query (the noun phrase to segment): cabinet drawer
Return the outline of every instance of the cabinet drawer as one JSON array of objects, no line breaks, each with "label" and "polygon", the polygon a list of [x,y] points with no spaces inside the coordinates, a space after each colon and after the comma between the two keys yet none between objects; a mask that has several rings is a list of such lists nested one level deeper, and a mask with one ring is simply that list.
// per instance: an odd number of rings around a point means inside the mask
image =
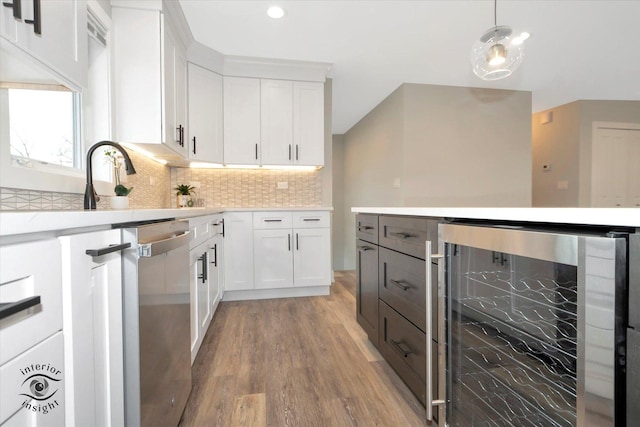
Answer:
[{"label": "cabinet drawer", "polygon": [[190,243],[190,249],[192,249],[199,245],[208,239],[211,233],[212,226],[211,225],[211,216],[202,216],[202,217],[189,218],[189,228],[192,235]]},{"label": "cabinet drawer", "polygon": [[379,304],[380,318],[380,326],[379,349],[382,355],[421,402],[424,406],[426,399],[426,338],[425,334],[381,300]]},{"label": "cabinet drawer", "polygon": [[330,213],[327,211],[293,211],[293,228],[330,228]]},{"label": "cabinet drawer", "polygon": [[40,303],[31,308],[13,314],[0,321],[0,365],[62,329],[62,294],[61,249],[58,240],[48,240],[0,247],[0,303],[17,302],[31,297],[40,296]]},{"label": "cabinet drawer", "polygon": [[423,218],[387,216],[382,215],[379,220],[379,245],[404,253],[414,256],[421,259],[425,259],[425,242],[429,239],[432,243],[433,253],[437,252],[437,220],[431,220]]},{"label": "cabinet drawer", "polygon": [[[65,425],[65,409],[64,404],[65,398],[63,344],[63,335],[61,331],[13,359],[0,367],[0,423],[4,426],[18,426],[22,427],[48,425],[53,426],[60,426]],[[36,381],[45,387],[40,390],[33,390]],[[32,395],[40,400],[30,399],[25,395]],[[22,407],[25,402],[31,407]]]},{"label": "cabinet drawer", "polygon": [[262,212],[253,212],[253,223],[254,229],[275,229],[292,228],[292,212],[288,211],[266,211]]},{"label": "cabinet drawer", "polygon": [[[379,261],[380,265],[379,272],[379,293],[379,297],[423,331],[426,331],[426,314],[425,310],[426,296],[426,268],[425,261],[384,248],[380,248]],[[432,336],[437,339],[438,324],[437,295],[437,264],[432,264],[431,274],[432,290]]]},{"label": "cabinet drawer", "polygon": [[376,244],[378,244],[378,215],[364,214],[358,214],[356,217],[356,234],[357,238]]}]

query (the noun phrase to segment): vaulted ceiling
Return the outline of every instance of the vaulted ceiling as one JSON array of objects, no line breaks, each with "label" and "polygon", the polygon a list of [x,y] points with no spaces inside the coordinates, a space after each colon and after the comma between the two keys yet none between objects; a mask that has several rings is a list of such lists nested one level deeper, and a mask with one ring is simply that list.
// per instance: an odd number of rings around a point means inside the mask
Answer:
[{"label": "vaulted ceiling", "polygon": [[[470,66],[470,50],[475,40],[494,24],[494,0],[395,1],[341,0],[252,1],[180,0],[185,15],[196,40],[224,54],[256,57],[328,62],[334,65],[329,75],[333,80],[333,133],[344,133],[403,82],[522,90],[533,91],[533,112],[539,111],[579,99],[605,99],[640,100],[640,1],[588,0],[502,0],[497,2],[497,25],[511,25],[515,32],[527,31],[532,35],[526,43],[524,62],[512,76],[504,80],[485,82],[474,76]],[[286,11],[286,16],[278,21],[267,17],[265,10],[272,4],[281,5]]]}]

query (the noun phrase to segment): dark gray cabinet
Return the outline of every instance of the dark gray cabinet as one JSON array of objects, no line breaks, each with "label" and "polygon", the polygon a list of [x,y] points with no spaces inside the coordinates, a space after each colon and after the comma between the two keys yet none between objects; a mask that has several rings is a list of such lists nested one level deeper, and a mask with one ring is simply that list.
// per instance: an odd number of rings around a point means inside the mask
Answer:
[{"label": "dark gray cabinet", "polygon": [[356,292],[357,322],[367,332],[369,339],[378,347],[378,256],[379,250],[377,246],[363,240],[358,240],[356,248],[357,252],[356,266],[357,270],[356,279]]},{"label": "dark gray cabinet", "polygon": [[[432,253],[437,252],[437,235],[438,219],[385,215],[358,214],[356,220],[357,252],[357,317],[358,321],[382,355],[423,405],[426,405],[426,393],[427,375],[431,375],[434,394],[438,389],[437,366],[437,348],[438,314],[437,305],[437,263],[431,263],[432,299],[432,343],[426,343],[426,262],[431,262],[426,253],[426,241],[432,241]],[[426,349],[432,352],[434,372],[426,373]]]}]

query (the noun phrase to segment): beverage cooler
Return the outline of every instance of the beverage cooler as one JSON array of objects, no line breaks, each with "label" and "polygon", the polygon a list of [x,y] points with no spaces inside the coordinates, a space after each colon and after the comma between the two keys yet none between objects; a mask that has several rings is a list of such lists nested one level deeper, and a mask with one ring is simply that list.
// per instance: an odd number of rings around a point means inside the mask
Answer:
[{"label": "beverage cooler", "polygon": [[438,396],[429,396],[427,419],[431,402],[446,426],[626,426],[626,403],[627,389],[637,388],[627,376],[627,357],[639,359],[637,355],[627,355],[628,288],[638,281],[637,268],[630,267],[629,259],[638,260],[638,235],[631,230],[584,229],[548,230],[533,228],[453,224],[439,225],[439,252],[443,257],[438,266],[438,316],[445,319],[438,331],[439,354],[437,367],[440,377]]}]

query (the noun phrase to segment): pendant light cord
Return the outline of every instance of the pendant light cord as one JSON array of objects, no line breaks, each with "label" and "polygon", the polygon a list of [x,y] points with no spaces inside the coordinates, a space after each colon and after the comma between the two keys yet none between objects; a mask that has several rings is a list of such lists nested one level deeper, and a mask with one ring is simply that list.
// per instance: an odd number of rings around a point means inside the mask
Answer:
[{"label": "pendant light cord", "polygon": [[498,26],[497,25],[497,0],[494,0],[494,27]]}]

